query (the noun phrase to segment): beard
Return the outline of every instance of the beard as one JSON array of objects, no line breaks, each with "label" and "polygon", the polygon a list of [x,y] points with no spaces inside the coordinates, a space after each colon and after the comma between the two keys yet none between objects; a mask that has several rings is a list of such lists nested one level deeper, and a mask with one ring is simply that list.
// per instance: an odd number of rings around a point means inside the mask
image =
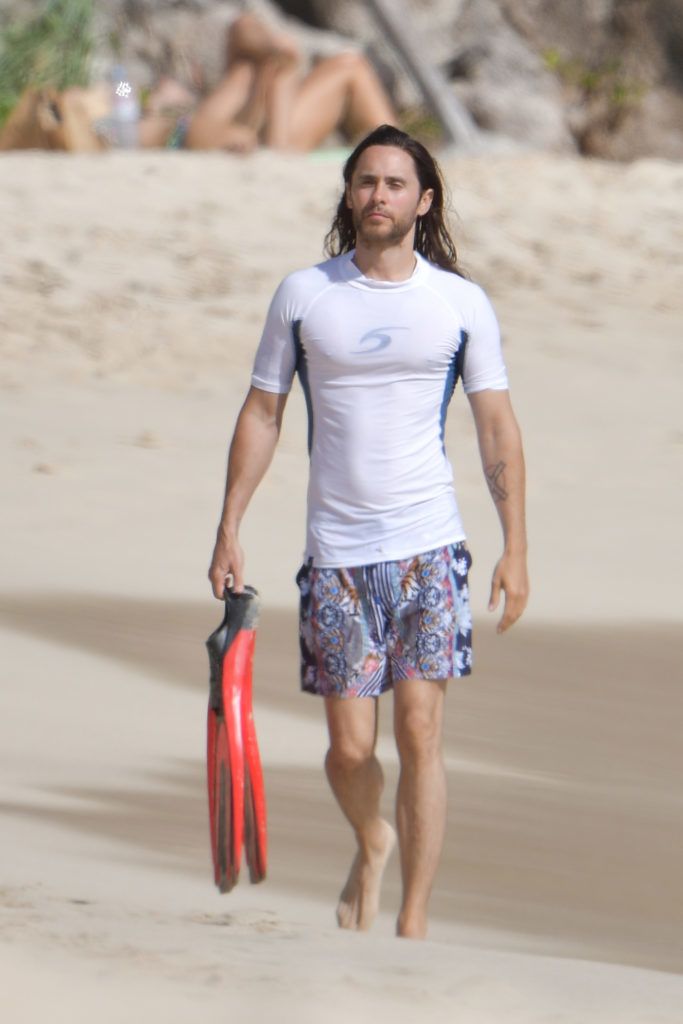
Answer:
[{"label": "beard", "polygon": [[365,219],[372,210],[367,208],[361,212],[352,211],[352,218],[357,240],[361,240],[366,247],[378,246],[385,247],[400,243],[409,233],[414,232],[417,216],[417,211],[398,219],[388,214],[384,220],[373,223]]}]

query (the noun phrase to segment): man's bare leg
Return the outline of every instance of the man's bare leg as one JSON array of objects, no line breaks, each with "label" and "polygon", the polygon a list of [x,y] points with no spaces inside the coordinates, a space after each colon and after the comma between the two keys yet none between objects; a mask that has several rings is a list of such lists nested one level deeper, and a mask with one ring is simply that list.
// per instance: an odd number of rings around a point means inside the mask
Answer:
[{"label": "man's bare leg", "polygon": [[379,814],[379,805],[384,781],[381,767],[374,753],[377,735],[377,698],[340,698],[330,697],[325,699],[330,745],[325,764],[328,779],[340,807],[354,829],[358,846],[348,879],[341,894],[337,910],[339,927],[367,931],[377,913],[383,871],[395,842],[394,830]]},{"label": "man's bare leg", "polygon": [[394,687],[394,727],[401,768],[397,796],[396,810],[403,888],[402,903],[397,923],[397,934],[402,937],[424,938],[427,931],[427,907],[443,844],[446,814],[446,784],[441,745],[444,700],[446,681],[410,680],[398,681]]}]

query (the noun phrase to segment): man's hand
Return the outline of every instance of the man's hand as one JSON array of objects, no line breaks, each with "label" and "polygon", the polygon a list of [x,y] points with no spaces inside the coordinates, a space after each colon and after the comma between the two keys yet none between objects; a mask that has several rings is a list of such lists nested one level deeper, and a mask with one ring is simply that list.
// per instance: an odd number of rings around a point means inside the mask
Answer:
[{"label": "man's hand", "polygon": [[495,611],[498,607],[501,590],[505,592],[505,601],[503,614],[497,626],[497,633],[502,633],[515,623],[522,614],[528,601],[529,587],[525,555],[504,553],[496,565],[494,570],[488,607],[489,611]]},{"label": "man's hand", "polygon": [[232,581],[232,587],[235,592],[240,593],[244,590],[243,572],[244,558],[242,548],[235,536],[227,536],[219,530],[208,574],[215,597],[221,601],[224,597],[224,592],[230,577]]}]

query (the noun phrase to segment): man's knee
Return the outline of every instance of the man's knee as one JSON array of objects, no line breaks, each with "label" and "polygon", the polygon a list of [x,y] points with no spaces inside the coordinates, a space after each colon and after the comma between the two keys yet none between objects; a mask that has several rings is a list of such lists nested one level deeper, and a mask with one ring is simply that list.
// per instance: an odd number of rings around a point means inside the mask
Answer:
[{"label": "man's knee", "polygon": [[441,755],[441,725],[440,716],[427,708],[419,707],[405,709],[396,717],[395,726],[395,735],[400,761],[409,760],[413,761],[430,760]]},{"label": "man's knee", "polygon": [[350,736],[346,737],[337,737],[331,742],[326,757],[326,768],[328,772],[341,771],[347,773],[361,768],[374,754],[374,743],[357,737]]}]

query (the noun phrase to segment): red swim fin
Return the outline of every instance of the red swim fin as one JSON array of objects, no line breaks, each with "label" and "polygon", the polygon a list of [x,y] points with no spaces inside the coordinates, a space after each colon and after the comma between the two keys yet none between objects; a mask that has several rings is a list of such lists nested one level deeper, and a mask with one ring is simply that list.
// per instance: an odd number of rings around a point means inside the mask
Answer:
[{"label": "red swim fin", "polygon": [[207,772],[210,830],[215,882],[221,892],[229,892],[237,882],[244,843],[251,882],[259,882],[265,877],[267,854],[266,813],[262,772],[252,713],[252,667],[259,602],[255,589],[246,586],[244,593],[236,594],[226,589],[224,621],[207,640],[210,665],[210,691],[207,730]]},{"label": "red swim fin", "polygon": [[238,867],[235,862],[233,828],[232,788],[229,745],[225,722],[213,709],[209,708],[207,759],[211,841],[215,882],[221,892],[229,892],[236,883]]},{"label": "red swim fin", "polygon": [[252,702],[252,680],[250,675],[245,675],[242,690],[241,708],[242,718],[242,736],[245,761],[244,811],[245,817],[245,852],[251,883],[257,883],[265,878],[267,863],[267,837],[265,795],[261,763],[253,717]]}]

